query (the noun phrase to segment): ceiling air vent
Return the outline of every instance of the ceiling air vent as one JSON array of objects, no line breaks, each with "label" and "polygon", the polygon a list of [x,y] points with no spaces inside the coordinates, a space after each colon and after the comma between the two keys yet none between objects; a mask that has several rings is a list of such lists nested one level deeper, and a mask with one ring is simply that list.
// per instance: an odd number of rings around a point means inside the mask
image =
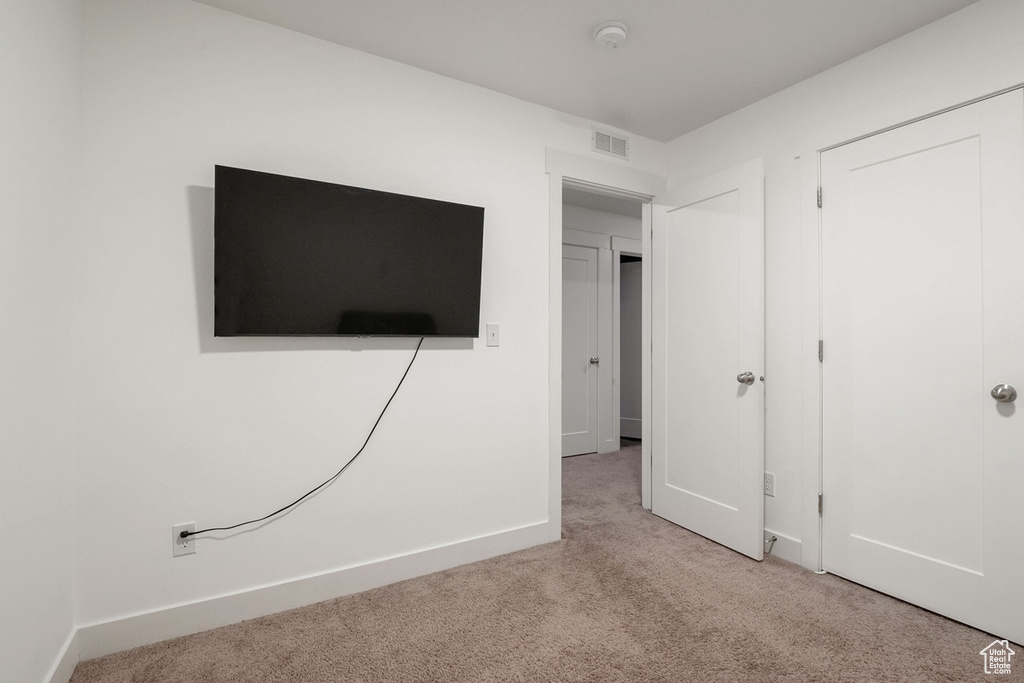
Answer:
[{"label": "ceiling air vent", "polygon": [[628,139],[605,132],[594,129],[592,131],[592,150],[601,153],[616,157],[627,161],[629,157],[629,143]]}]

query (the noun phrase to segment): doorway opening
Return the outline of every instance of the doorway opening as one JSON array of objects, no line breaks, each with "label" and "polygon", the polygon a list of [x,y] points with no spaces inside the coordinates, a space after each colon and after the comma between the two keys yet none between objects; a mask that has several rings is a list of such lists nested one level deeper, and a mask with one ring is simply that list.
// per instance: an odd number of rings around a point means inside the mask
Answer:
[{"label": "doorway opening", "polygon": [[564,185],[562,215],[562,456],[616,452],[624,446],[638,446],[642,443],[643,341],[643,203],[640,199],[615,196]]},{"label": "doorway opening", "polygon": [[[641,207],[641,240],[633,243],[636,254],[647,253],[650,248],[652,198],[666,192],[668,181],[662,176],[549,148],[546,152],[545,167],[549,184],[549,309],[550,313],[548,366],[549,372],[548,527],[552,540],[560,539],[562,511],[562,385],[563,363],[562,353],[563,275],[562,271],[564,230],[563,211],[567,205],[563,201],[563,190],[569,190],[570,198],[575,191],[617,199],[625,199]],[[643,411],[643,429],[649,433],[650,387],[650,306],[649,302],[650,270],[645,261],[643,277]],[[645,434],[641,455],[642,507],[650,509],[650,459],[649,436]]]},{"label": "doorway opening", "polygon": [[618,387],[619,403],[620,447],[641,445],[643,432],[642,408],[643,382],[642,374],[643,304],[643,260],[641,255],[621,252],[618,261],[618,304],[619,308],[618,321],[619,356],[618,360],[619,376]]}]

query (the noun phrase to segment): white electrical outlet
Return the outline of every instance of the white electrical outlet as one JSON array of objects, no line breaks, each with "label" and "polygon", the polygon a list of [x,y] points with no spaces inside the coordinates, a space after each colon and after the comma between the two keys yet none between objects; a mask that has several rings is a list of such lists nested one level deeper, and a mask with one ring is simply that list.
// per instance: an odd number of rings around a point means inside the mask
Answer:
[{"label": "white electrical outlet", "polygon": [[764,472],[764,494],[771,497],[775,497],[775,477],[774,473]]},{"label": "white electrical outlet", "polygon": [[181,531],[195,532],[196,528],[196,523],[186,523],[172,526],[172,556],[176,557],[181,555],[194,554],[196,551],[196,538],[192,536],[181,538]]}]

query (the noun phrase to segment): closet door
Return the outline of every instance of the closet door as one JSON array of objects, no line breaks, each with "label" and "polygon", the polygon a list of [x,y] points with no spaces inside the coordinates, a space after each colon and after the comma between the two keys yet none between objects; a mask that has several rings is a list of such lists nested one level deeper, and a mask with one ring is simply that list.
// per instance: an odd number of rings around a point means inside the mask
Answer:
[{"label": "closet door", "polygon": [[1024,97],[1015,91],[828,151],[821,155],[822,207],[823,569],[1017,642],[1024,642],[1024,595],[1020,582],[1024,551],[1024,415],[1008,386],[1024,387]]}]

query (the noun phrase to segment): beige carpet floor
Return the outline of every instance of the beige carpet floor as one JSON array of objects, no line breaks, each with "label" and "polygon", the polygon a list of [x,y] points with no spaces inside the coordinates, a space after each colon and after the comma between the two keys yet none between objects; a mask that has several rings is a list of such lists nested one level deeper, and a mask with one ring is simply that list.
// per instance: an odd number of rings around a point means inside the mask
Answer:
[{"label": "beige carpet floor", "polygon": [[414,682],[555,681],[945,681],[1022,680],[1024,648],[1011,676],[985,676],[980,652],[994,637],[832,576],[820,576],[774,557],[756,563],[647,513],[640,507],[639,446],[613,453],[564,459],[564,540],[358,594],[81,663],[72,678],[73,683],[267,682],[390,681]]}]

